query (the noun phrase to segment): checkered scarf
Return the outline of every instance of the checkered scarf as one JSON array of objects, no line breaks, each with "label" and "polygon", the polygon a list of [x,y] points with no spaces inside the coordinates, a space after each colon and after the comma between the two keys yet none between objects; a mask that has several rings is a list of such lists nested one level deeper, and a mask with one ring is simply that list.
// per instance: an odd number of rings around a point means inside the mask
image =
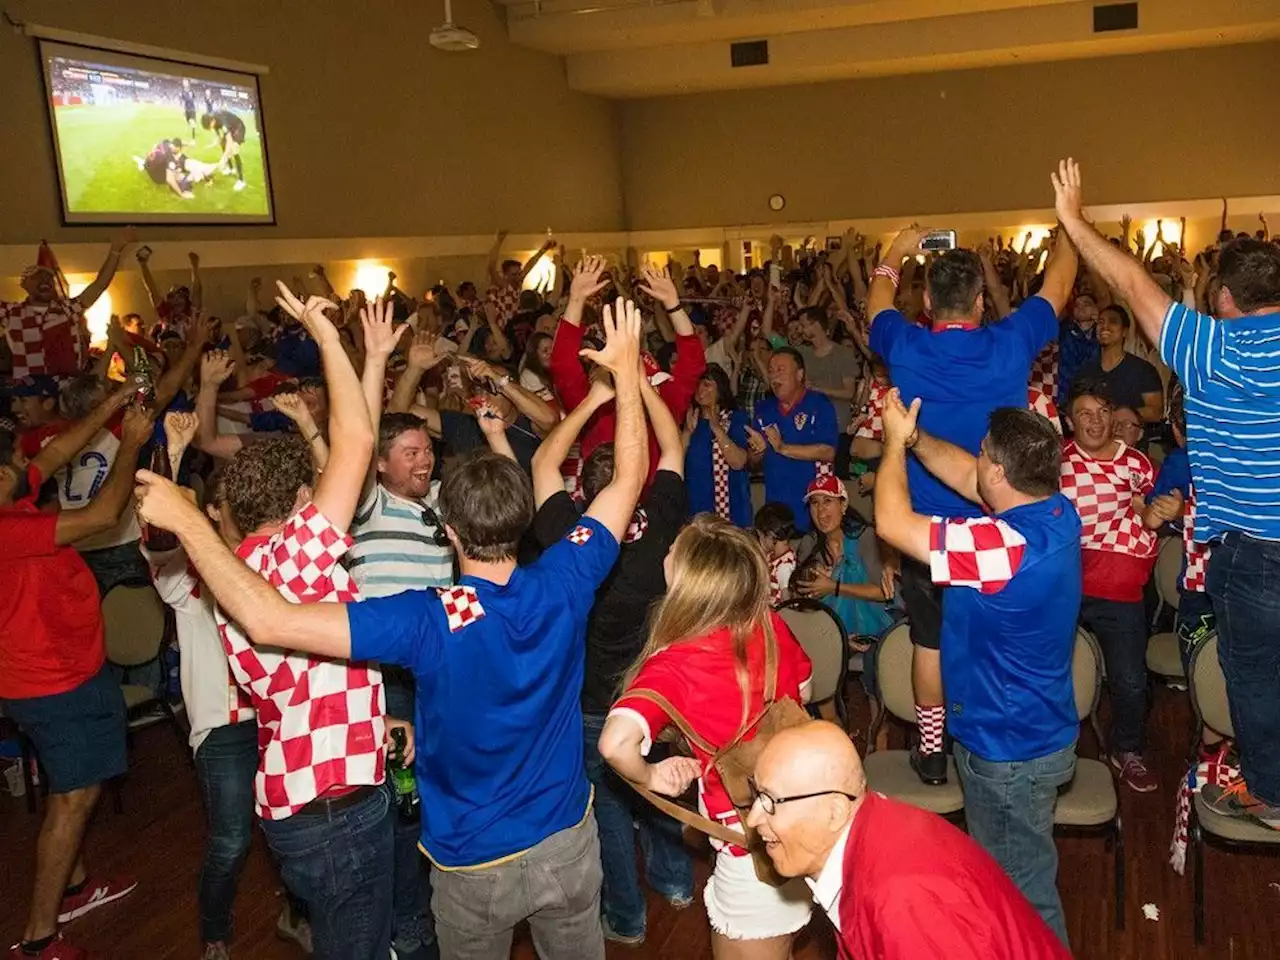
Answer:
[{"label": "checkered scarf", "polygon": [[[725,520],[731,520],[731,507],[729,485],[729,475],[730,467],[716,437],[712,432],[711,441],[711,449],[714,513]],[[719,415],[723,429],[727,432],[731,418],[729,412],[725,411]]]},{"label": "checkered scarf", "polygon": [[1231,740],[1224,740],[1210,757],[1201,759],[1190,767],[1179,789],[1176,802],[1174,835],[1171,841],[1169,863],[1180,876],[1185,872],[1190,812],[1193,795],[1208,784],[1224,787],[1239,775],[1239,769],[1226,761],[1232,746]]},{"label": "checkered scarf", "polygon": [[642,538],[647,530],[648,523],[646,512],[643,507],[637,507],[635,512],[624,537],[624,543],[632,543]]}]

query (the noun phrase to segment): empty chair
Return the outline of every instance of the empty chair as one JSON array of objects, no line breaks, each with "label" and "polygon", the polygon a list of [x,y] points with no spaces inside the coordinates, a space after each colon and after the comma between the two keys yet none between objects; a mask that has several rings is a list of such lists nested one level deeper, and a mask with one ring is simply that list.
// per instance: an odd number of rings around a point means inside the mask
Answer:
[{"label": "empty chair", "polygon": [[[1160,546],[1154,574],[1155,582],[1162,609],[1177,610],[1179,605],[1178,581],[1180,576],[1183,553],[1181,537],[1168,537],[1163,540]],[[1176,634],[1169,632],[1161,632],[1151,636],[1148,641],[1146,653],[1146,664],[1149,671],[1159,677],[1176,680],[1184,679],[1185,675]]]},{"label": "empty chair", "polygon": [[810,704],[817,707],[833,702],[835,714],[841,726],[848,732],[848,717],[844,694],[848,657],[848,640],[845,629],[833,612],[818,600],[795,598],[780,606],[778,612],[812,662],[813,672],[810,690]]}]

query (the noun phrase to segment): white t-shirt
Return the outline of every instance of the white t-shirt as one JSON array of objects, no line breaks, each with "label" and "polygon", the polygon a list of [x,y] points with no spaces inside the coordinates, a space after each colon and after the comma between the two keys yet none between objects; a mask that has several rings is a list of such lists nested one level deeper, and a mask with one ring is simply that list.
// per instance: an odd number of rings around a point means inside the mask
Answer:
[{"label": "white t-shirt", "polygon": [[[59,499],[62,509],[73,510],[86,507],[98,493],[105,482],[120,448],[118,427],[105,428],[64,467],[53,475],[57,482]],[[116,524],[110,529],[76,542],[75,546],[81,552],[97,550],[138,541],[142,535],[133,509],[126,509]]]},{"label": "white t-shirt", "polygon": [[198,750],[211,731],[219,727],[254,719],[256,714],[249,696],[232,678],[214,614],[214,599],[211,592],[204,588],[193,572],[183,548],[155,554],[143,547],[142,552],[150,565],[153,582],[162,600],[174,610],[180,657],[180,682],[190,728],[189,743],[194,753]]}]

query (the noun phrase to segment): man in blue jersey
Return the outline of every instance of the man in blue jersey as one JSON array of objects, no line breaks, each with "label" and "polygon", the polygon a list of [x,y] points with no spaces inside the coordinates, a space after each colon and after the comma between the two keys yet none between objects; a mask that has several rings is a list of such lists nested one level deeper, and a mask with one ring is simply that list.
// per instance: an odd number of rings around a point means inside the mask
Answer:
[{"label": "man in blue jersey", "polygon": [[[1033,360],[1058,333],[1058,316],[1071,294],[1078,260],[1070,243],[1057,242],[1047,264],[1040,293],[1002,320],[984,325],[984,276],[981,261],[973,251],[958,249],[940,254],[930,265],[924,299],[931,327],[918,326],[892,307],[903,259],[917,256],[923,232],[913,224],[897,236],[874,272],[868,295],[871,351],[883,358],[891,381],[907,400],[922,399],[921,426],[931,434],[976,456],[993,411],[1000,407],[1026,407],[1028,374]],[[943,613],[942,586],[934,582],[925,566],[908,556],[901,563],[901,590],[914,644],[913,678],[920,738],[912,757],[912,766],[925,784],[945,783],[947,768],[943,751],[945,719],[939,648]],[[925,516],[979,517],[982,508],[957,494],[913,456],[907,466],[913,510]]]},{"label": "man in blue jersey", "polygon": [[[976,456],[917,427],[920,399],[906,409],[896,388],[887,396],[884,413],[885,446],[875,491],[876,533],[908,557],[928,566],[932,583],[949,587],[942,622],[942,671],[969,831],[996,859],[1063,942],[1068,939],[1056,884],[1057,854],[1052,835],[1053,811],[1059,787],[1073,779],[1078,722],[1073,693],[1072,664],[1075,627],[1081,600],[1081,524],[1073,505],[1058,491],[1062,441],[1048,421],[1019,404],[994,410]],[[907,485],[907,449],[931,475],[985,512],[979,516],[923,515],[912,508]]]},{"label": "man in blue jersey", "polygon": [[766,501],[785,503],[793,510],[798,532],[808,532],[812,523],[804,500],[810,484],[821,473],[832,472],[839,432],[837,415],[830,399],[823,393],[807,388],[804,358],[795,348],[783,347],[773,352],[768,365],[769,383],[774,395],[757,402],[754,413],[754,425],[747,428],[749,452],[752,464],[763,464]]},{"label": "man in blue jersey", "polygon": [[433,908],[443,957],[506,958],[515,925],[528,918],[538,950],[547,957],[604,959],[600,911],[601,864],[590,786],[584,769],[581,706],[586,622],[598,587],[612,569],[647,475],[647,434],[639,386],[641,318],[633,303],[619,301],[615,313],[604,309],[605,348],[584,353],[613,374],[617,420],[614,475],[571,531],[530,566],[516,566],[516,546],[534,517],[529,479],[513,461],[491,453],[476,455],[455,467],[440,491],[440,518],[459,558],[461,577],[453,588],[405,593],[355,604],[291,604],[234,557],[176,488],[146,471],[139,472],[139,512],[144,521],[176,532],[202,578],[254,643],[334,657],[397,663],[413,669],[417,683],[416,768],[422,799],[422,849],[433,862]]},{"label": "man in blue jersey", "polygon": [[1280,578],[1280,476],[1276,469],[1276,437],[1280,426],[1280,247],[1248,237],[1225,242],[1218,257],[1215,316],[1204,315],[1173,301],[1132,257],[1098,234],[1084,214],[1079,166],[1069,158],[1052,175],[1059,217],[1089,266],[1127,302],[1147,340],[1158,344],[1162,358],[1184,385],[1186,436],[1195,500],[1194,541],[1213,545],[1205,584],[1217,619],[1219,649],[1241,761],[1242,777],[1225,787],[1206,786],[1201,794],[1220,814],[1248,818],[1280,830]]}]

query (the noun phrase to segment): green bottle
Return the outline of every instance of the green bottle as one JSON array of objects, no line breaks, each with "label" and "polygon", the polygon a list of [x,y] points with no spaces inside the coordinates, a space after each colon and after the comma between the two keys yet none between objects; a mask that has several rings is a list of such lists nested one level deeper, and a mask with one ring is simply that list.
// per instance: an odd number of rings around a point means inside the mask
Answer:
[{"label": "green bottle", "polygon": [[401,820],[407,822],[416,822],[420,817],[420,800],[413,768],[403,762],[407,742],[404,728],[397,727],[392,730],[393,748],[388,758],[388,767],[395,796],[396,809]]}]

